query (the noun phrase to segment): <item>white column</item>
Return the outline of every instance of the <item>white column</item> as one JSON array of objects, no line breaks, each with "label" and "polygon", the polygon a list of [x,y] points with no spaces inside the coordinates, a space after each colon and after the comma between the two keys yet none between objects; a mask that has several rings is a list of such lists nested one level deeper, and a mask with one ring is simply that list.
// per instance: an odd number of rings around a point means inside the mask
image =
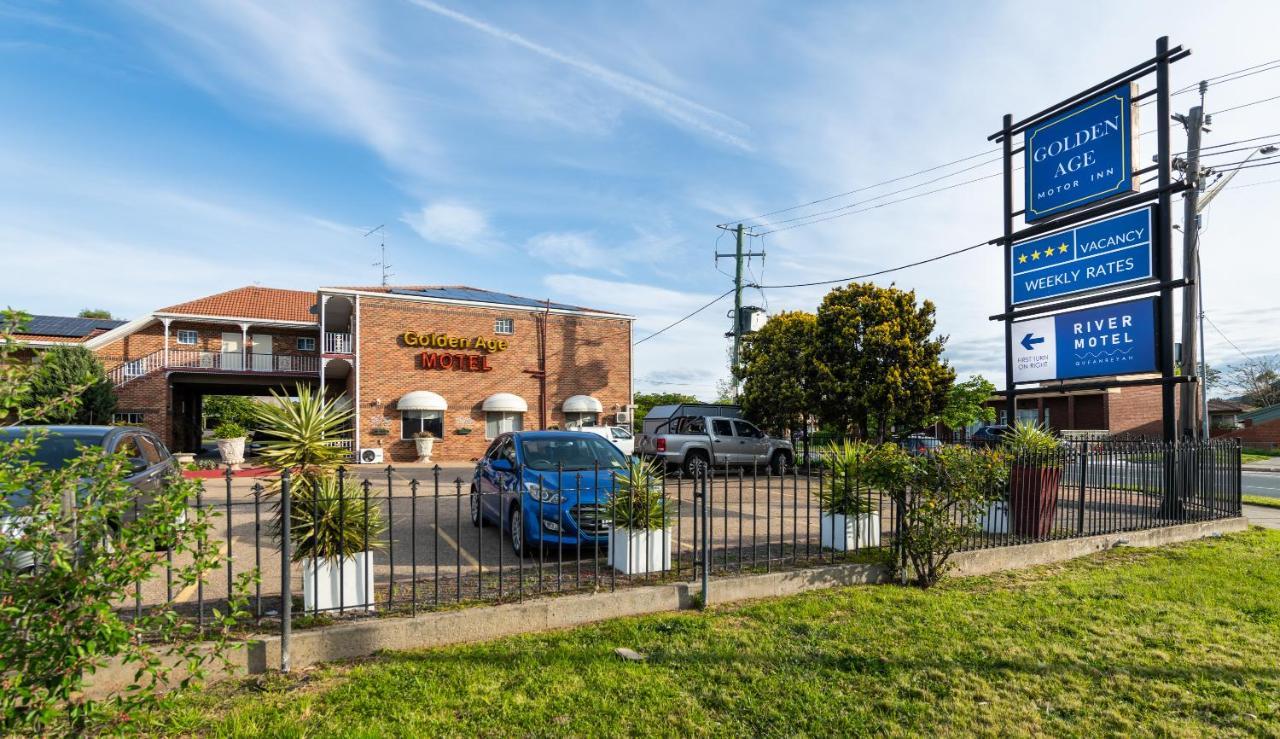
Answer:
[{"label": "white column", "polygon": [[163,363],[166,368],[170,366],[169,359],[170,331],[170,324],[173,319],[167,318],[162,318],[164,334],[163,359]]},{"label": "white column", "polygon": [[239,323],[242,330],[242,371],[247,371],[251,369],[249,364],[248,341],[248,335],[249,323]]},{"label": "white column", "polygon": [[320,302],[319,340],[319,353],[322,355],[327,352],[327,347],[325,342],[326,328],[325,312],[328,300],[330,299],[330,295],[322,295]]}]

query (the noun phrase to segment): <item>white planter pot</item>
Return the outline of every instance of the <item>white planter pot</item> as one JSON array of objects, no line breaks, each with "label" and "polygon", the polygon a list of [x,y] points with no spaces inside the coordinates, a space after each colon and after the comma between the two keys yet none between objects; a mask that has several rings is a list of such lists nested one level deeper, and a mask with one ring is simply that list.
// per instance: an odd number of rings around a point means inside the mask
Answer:
[{"label": "white planter pot", "polygon": [[990,502],[987,508],[979,515],[978,526],[983,533],[992,534],[1009,534],[1009,525],[1008,502],[1000,500]]},{"label": "white planter pot", "polygon": [[244,463],[244,450],[246,437],[239,437],[231,439],[217,439],[216,443],[223,463],[237,465]]},{"label": "white planter pot", "polygon": [[608,565],[625,575],[667,571],[671,569],[671,529],[655,530],[634,530],[618,528],[610,530],[608,546]]},{"label": "white planter pot", "polygon": [[841,514],[822,514],[820,525],[821,547],[839,551],[848,551],[861,548],[876,547],[880,546],[881,528],[879,513],[873,512],[854,516],[848,516]]},{"label": "white planter pot", "polygon": [[340,561],[327,559],[307,559],[303,561],[303,580],[304,610],[373,607],[374,600],[373,552],[367,551],[354,554]]},{"label": "white planter pot", "polygon": [[434,445],[436,438],[414,438],[419,463],[430,463]]}]

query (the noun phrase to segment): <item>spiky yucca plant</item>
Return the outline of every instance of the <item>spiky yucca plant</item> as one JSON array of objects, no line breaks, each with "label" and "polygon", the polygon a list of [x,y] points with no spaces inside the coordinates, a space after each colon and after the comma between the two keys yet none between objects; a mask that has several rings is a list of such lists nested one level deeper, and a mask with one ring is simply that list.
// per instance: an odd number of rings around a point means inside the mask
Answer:
[{"label": "spiky yucca plant", "polygon": [[662,470],[655,462],[634,459],[629,462],[627,471],[616,478],[613,497],[610,504],[610,512],[614,527],[632,530],[661,530],[667,527],[672,512],[668,509],[661,485]]},{"label": "spiky yucca plant", "polygon": [[1062,444],[1045,426],[1034,422],[1018,422],[1003,438],[1002,442],[1004,449],[1014,456],[1014,464],[1023,464],[1038,467],[1060,468],[1063,463]]},{"label": "spiky yucca plant", "polygon": [[[292,556],[294,561],[314,558],[334,561],[343,559],[359,552],[381,550],[386,546],[382,538],[388,529],[377,501],[367,501],[359,488],[340,489],[335,475],[313,474],[298,477],[292,492],[291,521]],[[278,541],[282,535],[282,522],[277,514],[272,523],[272,533]]]},{"label": "spiky yucca plant", "polygon": [[825,513],[849,516],[871,513],[873,509],[870,500],[864,495],[870,490],[876,468],[874,464],[877,446],[853,439],[827,445],[822,454],[823,459],[830,467],[829,483],[825,486],[820,486],[819,495]]},{"label": "spiky yucca plant", "polygon": [[265,464],[278,470],[295,469],[307,474],[313,468],[326,471],[334,469],[349,457],[351,451],[333,444],[344,425],[352,416],[352,411],[339,406],[336,399],[326,401],[322,395],[304,386],[298,386],[296,402],[272,391],[276,404],[259,404],[254,410],[255,420],[266,438],[260,456]]}]

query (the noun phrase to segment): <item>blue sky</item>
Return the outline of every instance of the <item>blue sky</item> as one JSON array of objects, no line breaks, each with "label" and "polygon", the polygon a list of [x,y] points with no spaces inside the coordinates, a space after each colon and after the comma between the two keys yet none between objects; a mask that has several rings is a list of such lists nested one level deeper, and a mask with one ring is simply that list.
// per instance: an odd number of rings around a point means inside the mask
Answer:
[{"label": "blue sky", "polygon": [[[6,267],[4,302],[36,312],[66,314],[91,305],[125,316],[243,284],[312,289],[320,284],[376,284],[377,243],[360,234],[383,222],[396,283],[465,284],[632,313],[641,338],[729,288],[710,255],[731,246],[714,224],[837,193],[985,150],[1003,112],[1025,115],[1140,60],[1163,32],[1196,53],[1175,67],[1175,86],[1276,58],[1277,3],[1079,3],[1042,6],[1026,3],[517,3],[410,0],[342,4],[230,1],[75,3],[0,1],[0,245]],[[773,235],[752,244],[770,255],[750,271],[767,282],[799,282],[871,271],[983,240],[999,231],[999,180],[992,179],[916,200]],[[1274,286],[1280,276],[1267,214],[1280,189],[1261,185],[1225,192],[1210,211],[1205,236],[1206,305],[1214,321],[1247,353],[1280,352]],[[999,253],[992,248],[885,278],[934,300],[957,368],[998,378],[1001,332],[985,318],[999,310]],[[719,306],[637,348],[638,389],[683,390],[707,396],[724,372],[725,309]],[[1280,101],[1222,114],[1206,144],[1280,132]],[[1210,111],[1280,94],[1280,70],[1210,88]],[[815,307],[823,288],[747,294],[772,310]],[[1210,330],[1210,362],[1238,361],[1238,353]],[[1276,168],[1242,171],[1237,186],[1275,179]],[[942,181],[943,185],[994,171],[993,164]],[[887,191],[883,188],[828,203],[837,206]],[[1143,129],[1156,124],[1145,107]]]}]

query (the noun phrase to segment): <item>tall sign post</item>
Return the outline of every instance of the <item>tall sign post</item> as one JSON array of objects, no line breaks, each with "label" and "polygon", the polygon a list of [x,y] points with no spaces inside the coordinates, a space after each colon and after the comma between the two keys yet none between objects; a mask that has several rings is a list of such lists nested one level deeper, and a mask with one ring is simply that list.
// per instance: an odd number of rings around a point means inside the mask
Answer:
[{"label": "tall sign post", "polygon": [[[1004,312],[990,318],[1005,322],[1007,422],[1016,423],[1018,385],[1071,382],[1072,390],[1159,384],[1162,388],[1163,437],[1170,442],[1176,437],[1175,385],[1193,378],[1174,372],[1173,290],[1190,286],[1189,280],[1172,278],[1171,196],[1186,186],[1172,182],[1169,120],[1169,65],[1191,54],[1160,37],[1154,57],[1018,122],[1006,113],[1000,130],[988,138],[1003,145],[1003,236],[992,241],[1004,246]],[[1153,166],[1140,167],[1136,126],[1138,103],[1153,96],[1156,103],[1157,152]],[[1014,210],[1015,156],[1022,154],[1022,209]],[[1139,82],[1154,75],[1154,88],[1140,93]],[[1152,174],[1156,189],[1142,190],[1142,176]],[[1148,375],[1129,379],[1115,379],[1127,375]]]}]

